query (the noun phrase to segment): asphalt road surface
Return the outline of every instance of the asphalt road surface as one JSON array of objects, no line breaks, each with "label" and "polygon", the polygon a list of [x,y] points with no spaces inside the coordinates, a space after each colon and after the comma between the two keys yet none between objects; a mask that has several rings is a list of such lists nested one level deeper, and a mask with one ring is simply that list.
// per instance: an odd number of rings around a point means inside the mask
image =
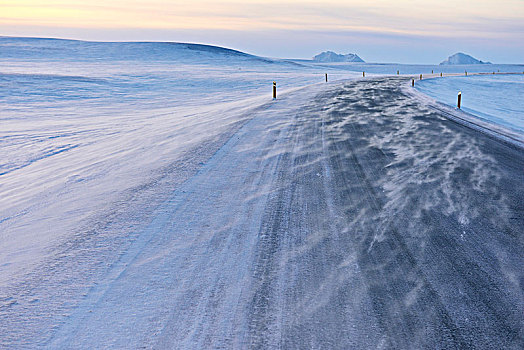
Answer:
[{"label": "asphalt road surface", "polygon": [[31,315],[31,307],[4,309],[1,315],[15,323],[0,326],[18,337],[27,334],[25,340],[10,338],[11,344],[61,349],[69,348],[286,349],[523,349],[524,345],[524,150],[449,120],[401,91],[404,78],[371,79],[330,84],[319,94],[299,90],[296,94],[311,94],[307,104],[294,107],[290,102],[294,94],[272,103],[237,130],[187,181],[176,187],[165,203],[156,210],[151,221],[134,239],[132,243],[101,273],[83,296],[66,311],[55,327],[47,330],[41,325],[37,336],[27,330],[34,325],[17,319]]}]

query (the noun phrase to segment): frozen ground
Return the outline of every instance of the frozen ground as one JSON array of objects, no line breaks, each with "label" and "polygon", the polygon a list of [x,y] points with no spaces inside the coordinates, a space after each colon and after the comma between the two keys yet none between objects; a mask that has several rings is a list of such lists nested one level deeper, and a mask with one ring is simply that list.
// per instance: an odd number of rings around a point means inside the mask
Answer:
[{"label": "frozen ground", "polygon": [[[324,75],[308,68],[298,69],[296,64],[269,60],[211,47],[190,47],[184,45],[136,43],[89,43],[54,40],[4,38],[0,40],[0,110],[0,148],[2,156],[0,160],[0,233],[0,281],[5,282],[30,270],[61,239],[69,236],[98,211],[114,210],[113,203],[127,197],[150,181],[156,181],[186,153],[206,160],[224,140],[250,117],[248,112],[270,101],[272,81],[277,79],[280,92],[324,80]],[[186,178],[177,172],[175,181],[182,181]],[[347,78],[355,73],[341,73]],[[192,172],[198,167],[192,164]]]},{"label": "frozen ground", "polygon": [[[64,43],[6,39],[11,50],[0,49],[0,110],[0,348],[474,348],[523,348],[523,262],[523,150],[454,123],[400,90],[407,78],[382,78],[322,83],[325,67],[265,59],[214,49],[153,45],[154,56],[131,55],[139,45],[104,49],[90,43]],[[340,78],[356,78],[361,67],[344,67],[329,73]],[[286,92],[275,102],[268,97],[274,76]]]},{"label": "frozen ground", "polygon": [[519,133],[524,138],[524,74],[462,76],[428,79],[417,81],[416,88],[425,94],[451,106],[456,106],[458,92],[462,91],[462,110],[474,115],[484,121],[503,126]]}]

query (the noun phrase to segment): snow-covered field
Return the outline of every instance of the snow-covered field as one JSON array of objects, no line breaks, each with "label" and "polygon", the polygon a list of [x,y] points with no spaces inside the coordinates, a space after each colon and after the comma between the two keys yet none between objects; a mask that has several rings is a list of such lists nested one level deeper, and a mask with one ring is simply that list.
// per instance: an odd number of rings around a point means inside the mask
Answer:
[{"label": "snow-covered field", "polygon": [[[313,68],[299,66],[293,63],[271,60],[206,46],[188,47],[184,45],[137,43],[92,43],[50,40],[1,38],[0,43],[0,199],[0,277],[0,282],[10,281],[39,262],[50,246],[69,236],[86,220],[131,189],[142,184],[184,153],[235,129],[249,117],[249,111],[271,101],[272,80],[278,81],[279,94],[291,89],[323,81],[323,74]],[[357,73],[343,72],[337,76],[348,78]]]},{"label": "snow-covered field", "polygon": [[417,81],[416,88],[425,94],[450,106],[456,106],[458,92],[460,91],[462,96],[461,109],[479,118],[484,121],[503,126],[519,133],[524,137],[524,74],[520,74],[458,76],[430,79],[425,79],[421,81]]},{"label": "snow-covered field", "polygon": [[[323,64],[310,61],[261,58],[230,50],[200,45],[160,43],[101,43],[0,37],[0,346],[32,348],[40,344],[60,349],[63,344],[80,347],[86,344],[137,341],[145,337],[153,344],[154,333],[133,335],[133,330],[168,324],[188,327],[164,330],[188,345],[217,344],[226,338],[202,339],[189,321],[194,315],[182,309],[176,310],[181,319],[167,321],[173,311],[163,304],[179,300],[193,311],[189,293],[207,292],[207,304],[217,300],[225,318],[235,320],[233,305],[246,296],[245,290],[232,284],[223,299],[213,293],[211,280],[222,286],[239,278],[249,280],[252,267],[245,264],[255,254],[261,254],[258,274],[270,273],[265,253],[252,251],[258,225],[269,209],[278,212],[278,205],[266,208],[264,203],[273,201],[272,185],[292,204],[302,204],[287,191],[288,180],[306,168],[316,187],[309,194],[324,192],[330,171],[310,173],[309,167],[325,168],[329,158],[317,162],[315,154],[328,144],[320,130],[330,130],[334,139],[344,143],[347,137],[338,129],[350,124],[346,119],[327,129],[316,119],[322,112],[343,118],[345,110],[335,110],[342,100],[353,114],[360,110],[347,101],[356,90],[370,107],[373,98],[352,86],[339,98],[336,91],[343,81],[361,79],[363,70],[371,76],[436,72],[461,73],[465,67],[380,64]],[[115,327],[130,336],[112,339],[111,329],[104,329],[105,309],[97,309],[89,323],[105,334],[81,333],[91,307],[99,302],[114,306]],[[253,326],[213,322],[214,315],[200,309],[195,324],[228,334],[229,328]],[[172,273],[170,262],[186,268],[177,278],[193,286],[194,290],[181,285],[165,293],[162,274]],[[151,273],[147,290],[127,290],[133,281],[124,278],[126,268],[133,262],[127,274],[144,282],[141,266]],[[117,299],[123,296],[149,303],[123,310]],[[330,107],[313,103],[317,95],[328,91]],[[507,65],[493,65],[488,68],[510,73],[523,67]],[[351,256],[340,265],[359,275]],[[279,100],[271,100],[272,81],[278,81]],[[427,91],[440,91],[436,81],[427,80]],[[398,110],[393,101],[387,111],[395,121]],[[138,323],[134,325],[117,318],[119,311]],[[318,204],[309,196],[303,213]],[[464,87],[464,106],[471,109],[469,94]],[[354,330],[366,344],[374,344],[364,333]],[[300,209],[281,218],[301,218]],[[291,152],[298,152],[296,168],[292,168]],[[486,66],[466,67],[469,72],[486,70]],[[373,143],[390,142],[387,131],[383,139],[373,139]],[[219,251],[209,251],[211,240],[224,239],[214,243]],[[316,246],[315,234],[303,246]],[[350,126],[353,132],[367,119],[363,119]],[[342,277],[334,275],[327,285],[334,285]],[[314,221],[311,227],[336,224]],[[256,327],[264,327],[263,319],[252,321]],[[378,326],[369,320],[369,334]],[[164,243],[159,232],[174,240]],[[135,321],[135,312],[148,319]],[[329,73],[330,84],[324,83],[324,73]],[[149,240],[157,242],[146,253]],[[302,141],[295,148],[292,136]],[[499,85],[508,76],[497,76]],[[198,281],[192,279],[201,272],[204,276]],[[159,340],[168,348],[169,338]],[[402,102],[408,108],[414,108],[409,101]],[[229,230],[239,234],[234,241]],[[220,277],[219,268],[228,267]],[[288,169],[280,169],[281,159]],[[331,203],[321,210],[332,210]],[[301,232],[300,222],[293,227]],[[371,301],[362,299],[363,307]]]}]

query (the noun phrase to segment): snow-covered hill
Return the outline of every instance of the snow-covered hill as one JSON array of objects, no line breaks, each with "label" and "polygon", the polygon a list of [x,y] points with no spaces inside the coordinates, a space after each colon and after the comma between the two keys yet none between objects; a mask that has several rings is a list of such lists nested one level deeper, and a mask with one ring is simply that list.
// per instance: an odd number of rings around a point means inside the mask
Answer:
[{"label": "snow-covered hill", "polygon": [[316,55],[313,59],[314,61],[327,63],[330,62],[355,62],[364,63],[364,60],[363,60],[356,54],[351,53],[347,54],[338,54],[334,52],[330,51],[322,52],[323,53]]},{"label": "snow-covered hill", "polygon": [[458,65],[477,64],[492,64],[489,62],[484,62],[464,53],[457,53],[447,58],[448,59],[440,63],[440,65]]},{"label": "snow-covered hill", "polygon": [[203,60],[215,63],[221,61],[255,61],[273,64],[273,60],[252,55],[232,49],[208,45],[185,43],[163,42],[94,42],[74,40],[39,38],[0,37],[0,59],[13,59],[78,60],[89,61],[93,60],[132,61],[138,60],[155,61],[189,61],[193,64]]}]

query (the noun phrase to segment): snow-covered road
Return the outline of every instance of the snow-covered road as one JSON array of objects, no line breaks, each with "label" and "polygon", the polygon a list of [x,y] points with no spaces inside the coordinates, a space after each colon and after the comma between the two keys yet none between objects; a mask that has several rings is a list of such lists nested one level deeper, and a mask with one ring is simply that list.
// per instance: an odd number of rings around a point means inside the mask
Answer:
[{"label": "snow-covered road", "polygon": [[137,203],[164,194],[164,201],[147,214],[111,208],[106,220],[60,244],[39,267],[16,282],[5,283],[0,291],[0,348],[39,347],[57,349],[147,348],[164,349],[237,348],[328,349],[377,348],[400,349],[444,348],[521,349],[524,345],[524,269],[524,151],[448,120],[401,91],[406,78],[379,78],[340,83],[320,84],[297,90],[258,108],[240,109],[236,123],[205,142],[208,157],[194,151],[173,160],[173,166],[165,168],[164,177],[126,199]]}]

